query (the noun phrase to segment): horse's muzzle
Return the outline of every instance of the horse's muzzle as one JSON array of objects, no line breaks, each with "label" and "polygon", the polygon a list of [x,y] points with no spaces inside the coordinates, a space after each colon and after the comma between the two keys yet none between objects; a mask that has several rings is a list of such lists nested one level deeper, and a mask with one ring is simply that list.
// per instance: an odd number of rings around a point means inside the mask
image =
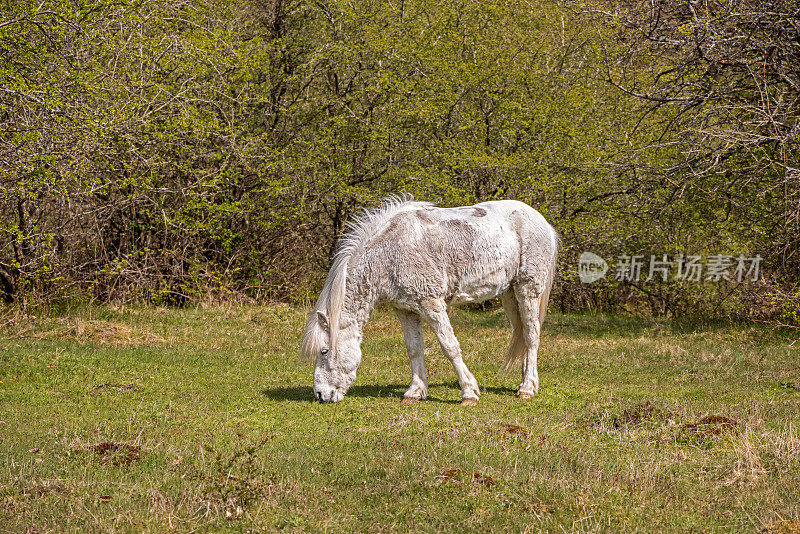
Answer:
[{"label": "horse's muzzle", "polygon": [[345,395],[342,392],[336,389],[331,389],[326,392],[315,390],[316,400],[322,403],[331,403],[341,401]]}]

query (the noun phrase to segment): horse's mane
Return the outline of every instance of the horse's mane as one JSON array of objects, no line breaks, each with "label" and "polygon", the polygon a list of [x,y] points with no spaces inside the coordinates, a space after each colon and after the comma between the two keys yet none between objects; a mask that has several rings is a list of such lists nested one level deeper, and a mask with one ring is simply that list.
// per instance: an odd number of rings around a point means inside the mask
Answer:
[{"label": "horse's mane", "polygon": [[330,271],[320,294],[307,322],[301,350],[301,357],[315,360],[322,347],[324,330],[319,323],[318,311],[326,314],[329,325],[331,345],[334,346],[339,328],[339,322],[345,293],[348,265],[351,257],[373,237],[379,234],[388,224],[391,218],[402,212],[432,205],[430,203],[414,201],[412,196],[404,194],[387,196],[378,206],[370,210],[364,210],[347,223],[345,232],[340,238]]}]

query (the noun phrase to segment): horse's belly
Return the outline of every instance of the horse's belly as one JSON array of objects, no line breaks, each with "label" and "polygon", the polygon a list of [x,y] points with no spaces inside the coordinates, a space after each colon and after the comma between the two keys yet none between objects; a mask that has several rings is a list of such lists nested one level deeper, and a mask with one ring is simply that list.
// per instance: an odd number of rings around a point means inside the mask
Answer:
[{"label": "horse's belly", "polygon": [[506,292],[509,288],[512,276],[511,269],[499,264],[496,268],[488,272],[478,273],[469,273],[473,276],[462,276],[455,285],[454,291],[448,300],[450,304],[455,304],[481,302],[494,298]]},{"label": "horse's belly", "polygon": [[503,286],[496,286],[488,287],[484,286],[477,288],[471,288],[467,291],[459,292],[453,295],[449,301],[449,304],[455,305],[467,303],[477,303],[492,299],[504,293],[508,288],[507,284]]}]

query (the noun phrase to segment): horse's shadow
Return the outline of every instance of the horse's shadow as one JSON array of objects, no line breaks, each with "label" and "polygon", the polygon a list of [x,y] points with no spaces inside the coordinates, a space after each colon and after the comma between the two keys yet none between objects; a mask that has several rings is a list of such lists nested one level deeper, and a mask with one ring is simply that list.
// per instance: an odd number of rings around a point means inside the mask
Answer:
[{"label": "horse's shadow", "polygon": [[[405,384],[389,384],[383,385],[367,384],[365,385],[354,385],[348,391],[346,396],[361,398],[394,398],[400,401],[407,388]],[[268,399],[276,401],[286,401],[315,403],[312,386],[291,386],[275,388],[265,388],[261,390],[261,394]],[[515,394],[515,389],[506,387],[487,387],[483,389],[487,392],[500,395]],[[429,394],[425,402],[429,401],[447,404],[459,404],[461,399],[443,399]],[[441,383],[437,384],[430,384],[428,388],[444,387],[453,388],[457,393],[459,389],[457,383]]]}]

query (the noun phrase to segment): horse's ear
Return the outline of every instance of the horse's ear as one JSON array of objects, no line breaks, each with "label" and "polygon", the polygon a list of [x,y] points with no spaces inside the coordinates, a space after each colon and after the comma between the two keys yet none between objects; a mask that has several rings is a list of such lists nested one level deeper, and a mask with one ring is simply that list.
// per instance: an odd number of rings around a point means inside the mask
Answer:
[{"label": "horse's ear", "polygon": [[318,322],[323,329],[329,332],[330,331],[330,327],[328,318],[324,311],[320,311],[319,310],[315,313],[317,313]]}]

